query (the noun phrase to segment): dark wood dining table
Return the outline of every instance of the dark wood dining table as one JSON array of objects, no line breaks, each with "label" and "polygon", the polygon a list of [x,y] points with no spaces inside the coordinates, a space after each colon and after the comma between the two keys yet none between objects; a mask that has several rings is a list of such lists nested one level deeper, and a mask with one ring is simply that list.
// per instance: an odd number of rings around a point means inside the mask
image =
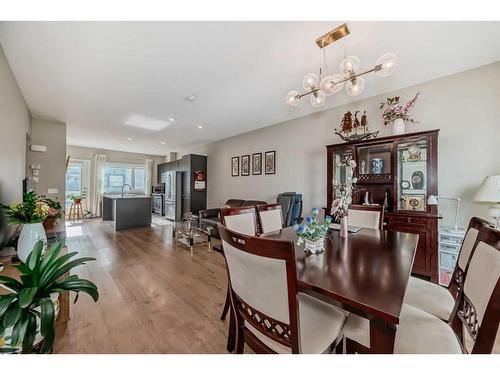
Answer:
[{"label": "dark wood dining table", "polygon": [[[345,310],[369,319],[370,323],[370,353],[393,353],[395,337],[405,294],[411,272],[419,235],[394,231],[362,228],[358,233],[349,233],[347,238],[339,237],[339,230],[329,230],[329,237],[325,241],[325,251],[320,254],[306,254],[303,246],[295,246],[298,284],[300,291],[337,305]],[[294,229],[289,227],[278,231],[262,234],[261,237],[275,239],[297,241],[298,237]]]}]

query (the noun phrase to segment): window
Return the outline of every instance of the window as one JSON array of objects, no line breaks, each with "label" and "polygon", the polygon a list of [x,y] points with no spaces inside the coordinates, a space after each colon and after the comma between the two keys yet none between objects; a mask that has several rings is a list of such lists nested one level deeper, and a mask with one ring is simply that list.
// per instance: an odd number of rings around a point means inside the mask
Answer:
[{"label": "window", "polygon": [[[104,170],[103,183],[103,192],[107,194],[112,193],[121,193],[123,184],[127,184],[131,186],[131,191],[135,193],[145,193],[145,179],[146,175],[145,170],[145,166],[124,164],[107,164]],[[129,191],[129,187],[125,187],[125,191]]]}]

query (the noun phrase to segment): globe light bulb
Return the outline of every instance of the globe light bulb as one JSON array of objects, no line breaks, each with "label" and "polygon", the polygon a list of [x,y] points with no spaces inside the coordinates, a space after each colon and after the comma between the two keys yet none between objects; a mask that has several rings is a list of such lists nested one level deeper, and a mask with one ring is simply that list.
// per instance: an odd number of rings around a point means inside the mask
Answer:
[{"label": "globe light bulb", "polygon": [[305,77],[304,75],[303,81],[302,81],[304,89],[309,91],[318,87],[319,83],[319,78],[317,74],[315,73],[308,73]]},{"label": "globe light bulb", "polygon": [[346,89],[347,94],[350,96],[357,96],[361,94],[364,90],[365,86],[365,81],[362,77],[358,77],[353,80],[347,82]]},{"label": "globe light bulb", "polygon": [[326,94],[321,90],[319,90],[311,94],[311,105],[316,108],[321,107],[325,104],[326,98]]},{"label": "globe light bulb", "polygon": [[288,93],[286,97],[286,103],[291,106],[296,106],[298,105],[300,100],[299,97],[299,92],[298,92],[294,90]]},{"label": "globe light bulb", "polygon": [[360,59],[356,56],[349,56],[342,60],[342,61],[340,65],[340,73],[345,77],[347,77],[359,69],[360,63]]},{"label": "globe light bulb", "polygon": [[344,86],[344,82],[340,82],[345,78],[342,75],[338,74],[333,74],[335,75],[330,75],[325,77],[321,82],[320,87],[324,92],[327,96],[329,96],[333,94],[342,90],[343,86]]},{"label": "globe light bulb", "polygon": [[381,66],[381,69],[375,72],[377,75],[382,77],[386,77],[390,75],[396,70],[399,65],[399,60],[396,54],[392,53],[386,53],[381,56],[376,62],[376,66]]}]

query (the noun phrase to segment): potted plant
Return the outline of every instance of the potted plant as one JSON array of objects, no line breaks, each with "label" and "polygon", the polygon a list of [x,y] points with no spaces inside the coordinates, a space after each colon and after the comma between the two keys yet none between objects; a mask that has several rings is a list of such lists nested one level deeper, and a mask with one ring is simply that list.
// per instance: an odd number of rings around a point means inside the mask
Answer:
[{"label": "potted plant", "polygon": [[85,200],[85,194],[70,194],[66,197],[71,200],[76,204],[82,203],[81,202],[84,198]]},{"label": "potted plant", "polygon": [[76,291],[75,304],[78,299],[79,291],[89,294],[95,302],[99,299],[98,287],[89,280],[81,279],[76,275],[63,276],[74,268],[96,258],[84,257],[71,260],[78,252],[72,252],[59,256],[62,246],[61,242],[56,243],[43,255],[44,243],[41,241],[37,241],[32,251],[25,262],[15,266],[20,272],[20,281],[6,276],[0,276],[0,286],[8,289],[11,293],[0,297],[0,353],[10,353],[15,352],[29,353],[34,350],[43,353],[51,353],[55,336],[55,322],[58,312],[58,294],[67,291]]},{"label": "potted plant", "polygon": [[44,229],[53,229],[55,222],[63,216],[63,211],[61,203],[59,201],[45,197],[41,197],[41,201],[47,204],[49,208],[47,212],[47,216],[43,223]]},{"label": "potted plant", "polygon": [[385,108],[382,117],[385,125],[392,124],[392,133],[395,135],[400,134],[404,134],[406,130],[405,127],[405,121],[414,123],[419,122],[409,117],[409,112],[414,106],[418,98],[420,93],[417,93],[414,98],[409,101],[404,105],[400,104],[400,97],[398,96],[391,98],[387,98],[385,102],[381,103],[380,108],[381,109]]},{"label": "potted plant", "polygon": [[326,216],[324,222],[321,224],[317,217],[319,213],[319,208],[313,208],[310,216],[305,217],[305,224],[297,224],[293,226],[299,238],[297,245],[301,245],[305,241],[305,251],[309,252],[313,254],[320,253],[324,250],[324,241],[328,231],[330,223],[332,221],[330,216]]},{"label": "potted plant", "polygon": [[9,219],[9,222],[13,224],[22,224],[22,229],[18,240],[17,249],[17,253],[20,260],[26,262],[28,256],[37,241],[42,240],[45,244],[47,240],[45,232],[42,222],[48,217],[49,205],[42,201],[36,193],[32,192],[24,193],[23,202],[14,204],[10,206],[1,205]]}]

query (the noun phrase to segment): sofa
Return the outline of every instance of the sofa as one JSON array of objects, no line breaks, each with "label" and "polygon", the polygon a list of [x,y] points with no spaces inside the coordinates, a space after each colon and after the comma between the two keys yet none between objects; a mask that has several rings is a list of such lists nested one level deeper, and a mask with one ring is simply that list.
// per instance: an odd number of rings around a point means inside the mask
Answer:
[{"label": "sofa", "polygon": [[[200,227],[205,228],[208,226],[215,228],[211,232],[212,235],[218,238],[220,238],[217,224],[220,223],[220,208],[209,208],[211,209],[199,210],[199,223]],[[225,206],[230,207],[254,206],[259,205],[264,205],[268,203],[264,201],[254,200],[234,199],[230,199],[226,201]]]}]

